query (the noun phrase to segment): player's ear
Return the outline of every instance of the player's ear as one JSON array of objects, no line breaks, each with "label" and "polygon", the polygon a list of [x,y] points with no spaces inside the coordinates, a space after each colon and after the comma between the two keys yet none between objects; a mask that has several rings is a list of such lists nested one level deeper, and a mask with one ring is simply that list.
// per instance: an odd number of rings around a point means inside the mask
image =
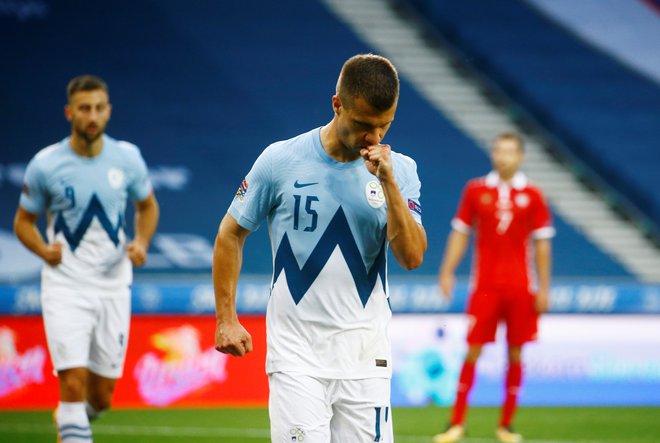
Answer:
[{"label": "player's ear", "polygon": [[64,108],[64,112],[66,120],[70,122],[72,121],[72,115],[71,108],[69,104],[66,104]]},{"label": "player's ear", "polygon": [[334,95],[332,98],[332,104],[333,110],[336,115],[340,115],[342,107],[341,101],[338,95]]}]

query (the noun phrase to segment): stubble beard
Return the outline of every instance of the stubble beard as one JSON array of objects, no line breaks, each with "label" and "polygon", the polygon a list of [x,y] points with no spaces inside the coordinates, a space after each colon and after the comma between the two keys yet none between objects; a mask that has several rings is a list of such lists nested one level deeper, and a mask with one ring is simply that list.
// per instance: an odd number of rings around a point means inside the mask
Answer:
[{"label": "stubble beard", "polygon": [[[86,129],[76,128],[76,133],[89,145],[90,145],[99,139],[103,135],[105,130],[105,126],[96,126],[97,130],[96,134],[89,134]],[[87,128],[91,127],[88,124]]]}]

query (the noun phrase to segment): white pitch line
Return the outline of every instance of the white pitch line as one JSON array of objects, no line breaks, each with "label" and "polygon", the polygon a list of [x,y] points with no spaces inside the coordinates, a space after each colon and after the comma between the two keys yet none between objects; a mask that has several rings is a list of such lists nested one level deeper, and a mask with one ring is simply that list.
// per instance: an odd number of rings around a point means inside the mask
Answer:
[{"label": "white pitch line", "polygon": [[[218,437],[235,437],[253,439],[266,439],[270,437],[269,429],[247,428],[226,428],[155,426],[113,425],[93,425],[93,432],[97,435],[133,435],[138,436],[157,435],[161,437],[207,437],[211,438]],[[0,423],[0,432],[16,432],[26,434],[55,434],[55,429],[53,425],[25,423]],[[409,435],[395,434],[397,443],[430,443],[433,436]],[[598,441],[582,440],[537,440],[525,439],[525,443],[603,443]],[[493,443],[494,438],[464,438],[463,443]],[[622,441],[609,441],[606,443],[626,443]]]}]

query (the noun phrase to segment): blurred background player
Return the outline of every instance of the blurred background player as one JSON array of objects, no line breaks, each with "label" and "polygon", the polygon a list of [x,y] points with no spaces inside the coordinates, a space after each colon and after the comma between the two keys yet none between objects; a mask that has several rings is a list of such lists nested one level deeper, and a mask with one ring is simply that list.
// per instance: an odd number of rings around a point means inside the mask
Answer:
[{"label": "blurred background player", "polygon": [[[496,435],[499,441],[506,443],[520,442],[523,438],[511,429],[522,378],[521,353],[522,345],[536,338],[538,314],[547,311],[551,266],[551,239],[555,234],[549,209],[541,192],[519,169],[524,157],[523,141],[517,134],[505,133],[495,138],[491,152],[493,171],[486,176],[469,181],[464,190],[448,241],[439,275],[439,285],[445,297],[451,297],[455,283],[455,271],[466,251],[471,231],[476,230],[473,288],[468,304],[469,328],[467,337],[468,351],[461,371],[453,413],[447,431],[434,437],[434,443],[447,443],[459,441],[465,433],[465,417],[469,394],[475,375],[475,366],[485,343],[494,341],[498,324],[502,319],[507,324],[508,365],[505,396]],[[530,236],[533,241],[538,286],[535,292],[528,254]]]},{"label": "blurred background player", "polygon": [[334,117],[328,124],[288,140],[272,144],[264,150],[241,185],[220,227],[216,241],[213,269],[217,313],[216,350],[240,356],[252,349],[251,337],[236,318],[235,295],[245,237],[267,218],[274,258],[272,289],[267,311],[267,369],[270,389],[269,407],[272,442],[301,440],[316,442],[393,441],[390,401],[391,353],[387,330],[391,318],[386,281],[386,261],[388,242],[398,262],[407,270],[420,266],[426,247],[426,235],[421,225],[420,186],[414,161],[381,143],[395,116],[400,86],[396,70],[387,58],[369,54],[351,57],[342,68],[332,102]]},{"label": "blurred background player", "polygon": [[[132,280],[132,265],[141,266],[145,263],[147,250],[159,218],[159,210],[148,175],[146,165],[137,147],[129,143],[116,140],[104,134],[111,112],[107,84],[100,78],[86,75],[74,78],[67,87],[68,103],[65,107],[65,115],[72,128],[71,136],[38,152],[28,165],[14,225],[15,234],[27,248],[43,259],[45,263],[42,273],[42,311],[50,355],[58,376],[60,400],[55,415],[59,438],[62,443],[91,442],[92,436],[89,421],[109,407],[116,381],[122,373],[128,337],[130,316],[130,287]],[[129,243],[123,230],[127,197],[135,202],[135,238]],[[47,216],[47,243],[35,225],[39,216],[45,209]]]}]

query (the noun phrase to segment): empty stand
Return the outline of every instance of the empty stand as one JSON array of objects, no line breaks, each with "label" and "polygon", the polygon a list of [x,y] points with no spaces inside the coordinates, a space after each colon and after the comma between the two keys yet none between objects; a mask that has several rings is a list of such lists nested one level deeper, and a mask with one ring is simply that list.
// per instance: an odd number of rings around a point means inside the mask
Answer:
[{"label": "empty stand", "polygon": [[[11,60],[12,69],[0,70],[0,99],[2,103],[2,167],[24,164],[40,148],[67,135],[69,128],[63,117],[64,87],[71,77],[86,72],[98,74],[108,81],[115,110],[107,132],[116,137],[138,143],[149,165],[184,168],[190,174],[182,187],[157,190],[163,215],[158,234],[171,236],[154,242],[153,252],[164,266],[142,272],[208,273],[209,266],[186,267],[184,259],[177,261],[163,249],[195,237],[197,250],[185,242],[191,253],[207,257],[219,222],[245,173],[265,145],[326,123],[332,117],[330,100],[341,63],[352,54],[380,49],[360,38],[322,3],[287,0],[276,2],[201,2],[186,4],[177,1],[131,2],[124,0],[104,4],[101,12],[97,4],[77,0],[50,4],[47,16],[23,21],[0,15],[0,50],[6,60]],[[413,87],[402,62],[402,89],[397,118],[386,140],[396,149],[417,159],[422,186],[423,219],[429,236],[429,249],[422,267],[412,275],[436,273],[459,194],[466,179],[488,172],[488,159],[475,140],[438,110],[430,97]],[[629,271],[564,220],[561,212],[555,212],[558,229],[555,274],[566,277],[591,276],[630,277]],[[245,273],[264,274],[272,270],[270,249],[265,225],[246,244]],[[9,232],[20,189],[4,175],[0,192],[0,229]],[[447,96],[454,95],[459,106],[480,105],[469,101],[470,94],[461,95],[462,83],[428,84]],[[481,124],[496,132],[507,120],[483,115]],[[406,32],[383,27],[383,31],[395,44]],[[392,259],[389,269],[394,274],[402,272]],[[465,260],[459,272],[468,274],[469,260]],[[417,54],[411,49],[407,53],[413,59]]]}]

